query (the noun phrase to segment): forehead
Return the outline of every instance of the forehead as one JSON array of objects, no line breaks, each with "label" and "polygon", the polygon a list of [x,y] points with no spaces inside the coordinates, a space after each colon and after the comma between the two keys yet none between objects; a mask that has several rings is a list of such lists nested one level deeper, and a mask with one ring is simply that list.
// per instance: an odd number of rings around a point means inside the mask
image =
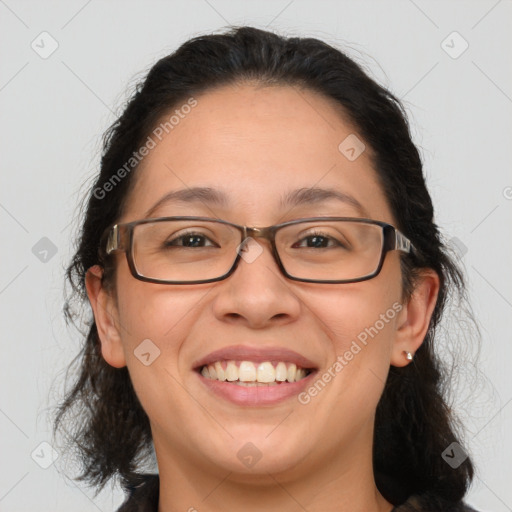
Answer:
[{"label": "forehead", "polygon": [[[210,214],[252,224],[267,225],[282,219],[284,207],[293,217],[309,215],[341,215],[364,216],[354,205],[358,201],[371,218],[392,222],[392,218],[371,162],[370,148],[366,148],[357,159],[349,159],[340,149],[340,144],[362,138],[332,101],[317,93],[292,86],[265,87],[246,84],[224,86],[197,96],[195,106],[181,110],[179,105],[166,115],[150,135],[154,145],[135,172],[135,180],[121,222],[145,217],[153,209],[151,216],[207,214],[197,208],[209,206]],[[325,198],[302,208],[294,206],[292,213],[285,199],[300,190],[328,189],[354,199],[345,203]],[[199,197],[197,202],[163,201],[159,210],[152,207],[170,192],[185,191],[198,188],[207,188],[220,191],[225,199],[209,205]]]}]

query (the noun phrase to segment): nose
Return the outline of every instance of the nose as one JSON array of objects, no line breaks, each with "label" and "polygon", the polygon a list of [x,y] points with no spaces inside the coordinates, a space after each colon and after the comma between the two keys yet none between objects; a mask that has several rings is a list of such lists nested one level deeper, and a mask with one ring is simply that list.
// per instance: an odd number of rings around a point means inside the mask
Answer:
[{"label": "nose", "polygon": [[268,240],[249,238],[244,241],[240,254],[241,258],[235,271],[226,279],[218,283],[218,293],[214,302],[214,314],[220,320],[243,324],[253,329],[266,327],[276,324],[284,324],[295,321],[299,316],[301,309],[300,301],[293,289],[298,285],[283,276],[272,254],[271,246]]}]

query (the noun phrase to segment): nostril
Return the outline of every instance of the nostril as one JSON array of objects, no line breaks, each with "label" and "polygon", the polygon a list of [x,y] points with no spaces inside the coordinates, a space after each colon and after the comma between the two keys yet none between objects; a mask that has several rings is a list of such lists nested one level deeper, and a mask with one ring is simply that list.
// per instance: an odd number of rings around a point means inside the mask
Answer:
[{"label": "nostril", "polygon": [[242,317],[242,315],[237,313],[228,313],[227,312],[226,317],[234,319],[237,319]]}]

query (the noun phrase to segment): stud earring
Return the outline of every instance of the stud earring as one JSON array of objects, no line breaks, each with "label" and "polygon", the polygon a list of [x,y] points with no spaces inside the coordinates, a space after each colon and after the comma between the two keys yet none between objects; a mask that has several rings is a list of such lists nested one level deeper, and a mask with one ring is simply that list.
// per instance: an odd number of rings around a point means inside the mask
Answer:
[{"label": "stud earring", "polygon": [[411,360],[413,359],[413,357],[412,353],[408,351],[404,351],[404,353],[406,357],[406,359]]}]

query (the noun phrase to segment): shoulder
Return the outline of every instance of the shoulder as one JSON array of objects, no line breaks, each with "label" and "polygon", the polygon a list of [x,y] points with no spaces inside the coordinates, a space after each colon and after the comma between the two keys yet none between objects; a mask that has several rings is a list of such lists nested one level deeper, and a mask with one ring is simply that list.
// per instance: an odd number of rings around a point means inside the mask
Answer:
[{"label": "shoulder", "polygon": [[454,503],[449,504],[429,494],[425,494],[423,495],[411,495],[406,501],[400,505],[398,505],[390,512],[479,512],[462,501]]},{"label": "shoulder", "polygon": [[[139,484],[129,487],[129,494],[124,502],[116,512],[157,512],[158,508],[159,494],[159,474],[141,474]],[[391,512],[479,512],[462,501],[456,504],[448,504],[439,500],[439,498],[430,494],[424,494],[422,495],[412,495],[403,503],[395,507]]]},{"label": "shoulder", "polygon": [[142,474],[140,477],[140,483],[129,487],[129,494],[126,499],[117,511],[118,512],[157,512],[158,508],[159,494],[159,474]]}]

